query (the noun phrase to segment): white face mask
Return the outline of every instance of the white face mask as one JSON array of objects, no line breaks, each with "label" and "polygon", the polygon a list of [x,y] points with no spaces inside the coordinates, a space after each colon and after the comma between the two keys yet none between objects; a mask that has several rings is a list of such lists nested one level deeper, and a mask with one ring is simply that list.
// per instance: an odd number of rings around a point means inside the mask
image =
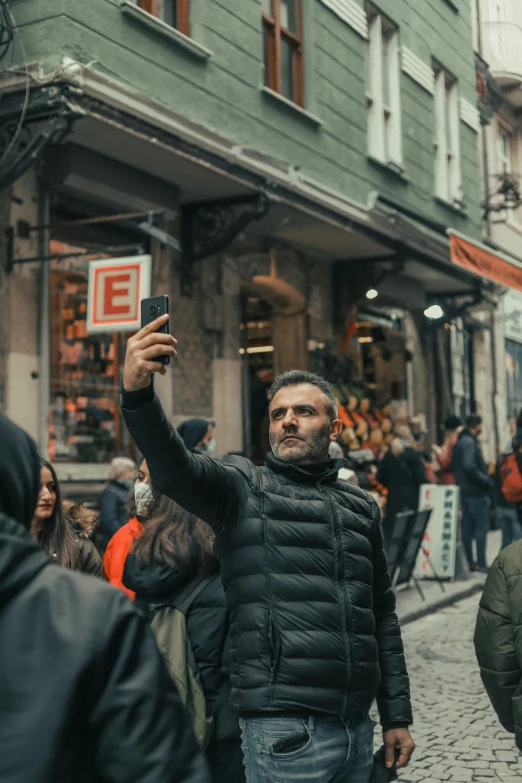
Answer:
[{"label": "white face mask", "polygon": [[154,502],[154,497],[151,486],[143,481],[134,485],[134,495],[137,515],[143,517],[147,517],[149,514]]}]

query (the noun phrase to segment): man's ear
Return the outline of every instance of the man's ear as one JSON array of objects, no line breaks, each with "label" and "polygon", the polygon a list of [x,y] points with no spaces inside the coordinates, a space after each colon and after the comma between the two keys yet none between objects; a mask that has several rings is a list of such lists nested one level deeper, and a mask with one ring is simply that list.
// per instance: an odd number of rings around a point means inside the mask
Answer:
[{"label": "man's ear", "polygon": [[342,431],[344,426],[342,420],[336,419],[331,422],[330,439],[333,441],[337,440]]}]

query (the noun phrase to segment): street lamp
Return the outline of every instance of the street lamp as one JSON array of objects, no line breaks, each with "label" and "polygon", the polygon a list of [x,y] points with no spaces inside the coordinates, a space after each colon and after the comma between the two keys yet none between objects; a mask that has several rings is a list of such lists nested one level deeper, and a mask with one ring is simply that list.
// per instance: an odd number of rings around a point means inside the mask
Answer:
[{"label": "street lamp", "polygon": [[441,319],[445,314],[444,310],[441,306],[437,304],[433,304],[427,308],[424,312],[424,316],[429,320],[435,321]]},{"label": "street lamp", "polygon": [[369,289],[366,293],[366,297],[368,300],[372,300],[378,297],[378,295],[379,295],[377,290],[372,288],[373,289]]}]

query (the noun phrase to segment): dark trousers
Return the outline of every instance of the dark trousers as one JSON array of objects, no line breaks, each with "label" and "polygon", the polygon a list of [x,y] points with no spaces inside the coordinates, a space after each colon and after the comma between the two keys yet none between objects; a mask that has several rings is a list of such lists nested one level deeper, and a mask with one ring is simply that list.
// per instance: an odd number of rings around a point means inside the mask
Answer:
[{"label": "dark trousers", "polygon": [[489,497],[470,497],[462,496],[462,537],[466,556],[470,568],[474,567],[475,561],[473,555],[472,543],[474,539],[476,543],[478,564],[481,569],[486,569],[486,545],[487,535],[490,529],[490,501]]},{"label": "dark trousers", "polygon": [[245,783],[245,771],[240,737],[232,739],[215,740],[210,743],[206,750],[206,756],[212,775],[212,779],[213,783]]}]

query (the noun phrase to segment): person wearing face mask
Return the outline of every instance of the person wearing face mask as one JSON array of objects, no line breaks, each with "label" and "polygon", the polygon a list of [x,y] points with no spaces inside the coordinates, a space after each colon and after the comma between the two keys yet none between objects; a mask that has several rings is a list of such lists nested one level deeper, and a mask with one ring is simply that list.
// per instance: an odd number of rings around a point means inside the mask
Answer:
[{"label": "person wearing face mask", "polygon": [[109,582],[124,592],[134,601],[136,593],[123,584],[123,574],[126,559],[131,550],[136,539],[141,535],[144,525],[154,514],[161,500],[161,496],[156,495],[152,492],[150,473],[145,459],[141,464],[136,477],[132,494],[127,509],[130,514],[130,520],[120,528],[110,540],[106,549],[103,560],[103,569],[106,577]]},{"label": "person wearing face mask", "polygon": [[203,419],[193,418],[185,421],[177,427],[177,431],[181,438],[187,450],[193,453],[210,455],[215,451],[216,443],[213,437],[213,431],[214,423]]},{"label": "person wearing face mask", "polygon": [[98,553],[92,542],[79,525],[75,527],[71,513],[64,513],[59,483],[53,466],[45,460],[41,459],[40,476],[40,486],[37,503],[31,525],[31,532],[35,540],[56,564],[94,576],[102,576],[102,564]]},{"label": "person wearing face mask", "polygon": [[110,467],[109,482],[100,495],[98,501],[100,512],[100,546],[105,549],[109,541],[120,528],[128,522],[129,516],[127,508],[130,493],[136,472],[135,464],[131,459],[123,457],[117,457],[112,460]]}]

